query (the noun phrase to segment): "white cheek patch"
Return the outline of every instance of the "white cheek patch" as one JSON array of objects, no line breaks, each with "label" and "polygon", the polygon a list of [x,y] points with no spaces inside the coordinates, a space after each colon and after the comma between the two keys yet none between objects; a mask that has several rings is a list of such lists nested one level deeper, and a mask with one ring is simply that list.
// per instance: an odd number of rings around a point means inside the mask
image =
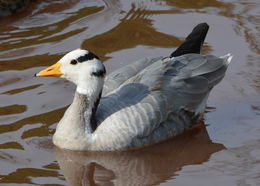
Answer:
[{"label": "white cheek patch", "polygon": [[77,79],[74,72],[76,70],[72,67],[68,67],[70,66],[66,64],[62,64],[60,70],[63,74],[61,77],[73,82],[73,83],[77,83],[76,82],[75,80]]},{"label": "white cheek patch", "polygon": [[93,93],[93,90],[89,89],[91,88],[81,87],[77,86],[77,87],[76,91],[80,94],[87,95],[89,95]]},{"label": "white cheek patch", "polygon": [[81,94],[84,94],[90,96],[97,96],[102,89],[104,81],[104,79],[102,78],[92,77],[90,77],[86,79],[79,80],[77,84],[77,92]]}]

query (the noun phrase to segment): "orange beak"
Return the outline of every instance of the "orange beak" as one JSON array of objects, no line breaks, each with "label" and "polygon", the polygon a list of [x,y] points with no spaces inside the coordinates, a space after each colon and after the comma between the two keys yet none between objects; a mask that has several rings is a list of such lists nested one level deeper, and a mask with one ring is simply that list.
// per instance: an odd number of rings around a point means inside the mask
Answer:
[{"label": "orange beak", "polygon": [[36,76],[40,77],[49,76],[54,76],[58,77],[64,74],[60,71],[60,68],[61,64],[62,63],[58,62],[53,65],[43,70],[36,74]]}]

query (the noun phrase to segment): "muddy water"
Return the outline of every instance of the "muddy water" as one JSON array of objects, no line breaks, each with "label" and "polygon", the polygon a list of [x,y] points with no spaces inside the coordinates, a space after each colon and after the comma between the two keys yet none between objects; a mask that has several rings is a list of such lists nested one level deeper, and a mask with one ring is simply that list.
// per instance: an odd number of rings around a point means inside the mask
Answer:
[{"label": "muddy water", "polygon": [[[32,3],[26,10],[14,15],[0,18],[0,185],[41,185],[46,184],[69,185],[161,185],[260,185],[260,63],[259,16],[260,6],[258,0],[224,0],[220,1],[212,0],[185,1],[171,0],[152,0],[148,1],[126,0],[80,1],[74,0],[52,1],[45,0]],[[208,34],[203,52],[218,55],[223,55],[229,52],[235,56],[224,80],[213,90],[208,102],[208,107],[205,116],[205,125],[201,124],[196,128],[174,139],[152,147],[132,152],[100,153],[63,151],[53,147],[51,140],[52,135],[57,123],[72,100],[75,86],[65,80],[54,78],[33,78],[34,73],[45,67],[54,63],[65,53],[73,49],[81,47],[88,49],[100,56],[109,71],[113,70],[140,58],[147,56],[169,55],[198,22],[208,22],[211,26]]]}]

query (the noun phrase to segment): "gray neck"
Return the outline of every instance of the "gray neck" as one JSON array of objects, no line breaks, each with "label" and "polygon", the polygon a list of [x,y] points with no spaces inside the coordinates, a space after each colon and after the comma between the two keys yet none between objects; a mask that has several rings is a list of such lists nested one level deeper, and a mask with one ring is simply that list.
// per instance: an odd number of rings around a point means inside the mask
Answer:
[{"label": "gray neck", "polygon": [[74,117],[78,117],[81,119],[85,126],[85,132],[89,134],[94,132],[96,129],[97,128],[96,115],[97,108],[99,103],[102,91],[100,92],[98,96],[96,96],[95,100],[91,100],[89,96],[84,94],[81,94],[76,91],[75,94],[73,102],[71,105],[71,107],[75,109],[76,112],[73,113],[79,115]]}]

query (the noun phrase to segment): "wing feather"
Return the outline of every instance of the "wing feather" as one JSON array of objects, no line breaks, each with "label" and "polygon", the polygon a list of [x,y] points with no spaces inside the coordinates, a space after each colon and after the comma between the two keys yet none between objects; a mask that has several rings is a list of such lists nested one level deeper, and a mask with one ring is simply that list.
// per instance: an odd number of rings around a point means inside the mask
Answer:
[{"label": "wing feather", "polygon": [[98,122],[103,124],[97,129],[104,130],[110,130],[111,128],[119,133],[123,130],[129,137],[123,136],[121,145],[124,144],[127,146],[136,146],[148,143],[155,142],[178,134],[184,130],[190,127],[192,119],[189,113],[193,113],[194,117],[202,113],[205,107],[208,95],[213,86],[222,79],[227,67],[223,59],[208,55],[189,54],[178,57],[163,59],[161,58],[145,59],[119,70],[108,77],[106,84],[113,82],[113,87],[107,88],[106,91],[110,90],[105,97],[102,98],[97,113]]},{"label": "wing feather", "polygon": [[157,57],[155,58],[146,58],[139,60],[117,70],[116,70],[110,74],[105,78],[105,81],[103,91],[103,95],[105,95],[119,87],[122,84],[130,78],[134,76],[144,69],[148,66],[161,59],[163,57]]}]

